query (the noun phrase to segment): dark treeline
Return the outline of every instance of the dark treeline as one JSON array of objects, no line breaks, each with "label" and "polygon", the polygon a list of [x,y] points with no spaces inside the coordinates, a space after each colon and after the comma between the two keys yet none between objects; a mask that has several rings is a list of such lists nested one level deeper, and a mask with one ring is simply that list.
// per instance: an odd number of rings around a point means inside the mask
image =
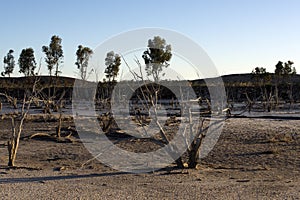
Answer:
[{"label": "dark treeline", "polygon": [[[247,101],[246,93],[251,99],[261,100],[261,88],[256,83],[251,74],[236,74],[232,75],[222,76],[228,99],[233,102],[240,102]],[[58,99],[60,93],[65,92],[64,99],[67,100],[71,100],[75,79],[68,77],[58,77],[57,85],[51,85],[51,76],[41,76],[39,84],[43,89],[43,93],[48,95],[50,87],[50,96],[56,89],[57,97]],[[31,84],[33,77],[18,77],[4,78],[0,78],[0,92],[13,96],[21,100],[23,97],[25,89],[33,86]],[[115,86],[117,82],[99,82],[98,85],[95,97],[97,99],[106,99],[110,98]],[[210,97],[208,89],[204,79],[196,80],[190,81],[196,95],[204,99],[209,99]],[[282,81],[281,83],[277,85],[278,89],[278,95],[281,101],[286,101],[287,103],[290,99],[289,94],[289,85]],[[300,102],[300,93],[298,89],[300,86],[300,75],[295,75],[292,80],[294,89],[293,96],[293,102]],[[161,85],[161,94],[163,99],[175,98],[171,88],[166,88]],[[275,92],[275,81],[271,81],[265,85],[265,90],[269,93]],[[176,81],[170,85],[176,86]],[[124,88],[126,87],[126,83],[124,81]],[[3,97],[1,101],[6,100]],[[218,88],[218,85],[214,86]],[[89,83],[96,84],[91,82]]]}]

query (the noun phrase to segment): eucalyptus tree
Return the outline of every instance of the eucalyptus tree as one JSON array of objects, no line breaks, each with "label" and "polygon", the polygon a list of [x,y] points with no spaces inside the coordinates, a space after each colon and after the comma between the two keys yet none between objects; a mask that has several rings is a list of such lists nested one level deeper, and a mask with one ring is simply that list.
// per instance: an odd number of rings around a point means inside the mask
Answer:
[{"label": "eucalyptus tree", "polygon": [[45,54],[46,55],[45,60],[46,63],[49,71],[49,75],[52,76],[52,71],[55,66],[55,76],[58,76],[59,73],[61,73],[61,71],[59,71],[59,64],[62,63],[63,55],[62,43],[62,39],[58,36],[55,35],[51,37],[51,41],[49,45],[50,46],[44,46],[43,45],[42,50]]},{"label": "eucalyptus tree", "polygon": [[24,74],[26,76],[33,76],[35,75],[34,71],[36,67],[36,63],[34,54],[34,50],[31,48],[27,48],[22,50],[18,61],[19,67],[19,72]]},{"label": "eucalyptus tree", "polygon": [[293,81],[292,79],[295,74],[296,74],[296,70],[295,67],[293,67],[294,62],[290,61],[288,61],[284,63],[281,61],[280,61],[276,64],[275,69],[275,93],[276,103],[276,107],[278,106],[279,98],[278,90],[279,91],[278,87],[282,82],[284,86],[287,87],[288,98],[291,104],[293,100]]},{"label": "eucalyptus tree", "polygon": [[80,78],[81,76],[82,80],[87,80],[87,73],[88,63],[90,58],[93,53],[92,49],[88,48],[90,47],[85,47],[81,45],[79,45],[77,51],[76,50],[77,62],[76,60],[75,64],[79,70]]},{"label": "eucalyptus tree", "polygon": [[282,61],[278,61],[278,62],[275,66],[275,75],[274,73],[275,79],[275,104],[276,108],[278,108],[279,100],[279,92],[278,88],[283,74],[283,67],[284,69],[283,63]]},{"label": "eucalyptus tree", "polygon": [[163,70],[163,68],[167,68],[169,65],[168,61],[169,62],[172,56],[171,50],[171,46],[170,44],[166,44],[166,40],[160,37],[160,36],[156,36],[152,39],[148,39],[148,49],[143,53],[142,57],[144,60],[146,66],[145,70],[146,70],[148,76],[152,75],[154,80],[158,81]]},{"label": "eucalyptus tree", "polygon": [[1,73],[2,76],[4,76],[8,75],[10,78],[10,74],[12,74],[15,66],[15,62],[13,54],[15,52],[11,49],[10,49],[6,56],[5,56],[3,61],[4,63],[4,72]]},{"label": "eucalyptus tree", "polygon": [[296,71],[295,67],[293,67],[294,62],[290,61],[288,61],[284,63],[283,73],[283,77],[287,86],[288,98],[289,98],[290,106],[293,102],[293,77],[296,73]]},{"label": "eucalyptus tree", "polygon": [[260,88],[260,91],[263,102],[262,101],[264,109],[267,107],[268,111],[270,111],[272,107],[272,102],[271,104],[272,96],[272,90],[270,91],[267,90],[267,85],[270,84],[271,79],[271,75],[266,71],[266,68],[260,67],[256,67],[252,72],[252,78],[256,79],[255,80],[255,83],[258,88]]},{"label": "eucalyptus tree", "polygon": [[112,79],[113,83],[118,75],[120,68],[119,68],[121,64],[121,57],[117,54],[114,53],[114,51],[110,51],[109,53],[108,51],[106,58],[105,57],[105,62],[106,68],[104,73],[106,74],[106,78],[108,78],[109,83]]}]

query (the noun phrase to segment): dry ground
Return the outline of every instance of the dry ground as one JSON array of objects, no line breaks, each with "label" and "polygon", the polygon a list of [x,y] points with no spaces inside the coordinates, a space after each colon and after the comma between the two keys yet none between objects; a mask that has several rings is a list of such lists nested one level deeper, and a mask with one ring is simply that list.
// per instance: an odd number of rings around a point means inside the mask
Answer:
[{"label": "dry ground", "polygon": [[[62,141],[29,139],[27,136],[37,133],[55,133],[56,122],[26,122],[16,162],[19,168],[15,169],[6,169],[7,149],[6,145],[10,132],[10,123],[6,120],[0,121],[0,199],[130,199],[300,199],[300,133],[299,120],[239,119],[232,118],[227,121],[220,138],[217,144],[207,157],[201,160],[201,170],[163,170],[152,173],[140,174],[129,174],[116,171],[95,160],[82,167],[83,163],[92,157],[82,144],[78,138],[74,137],[72,143]],[[65,127],[73,124],[64,122]]]}]

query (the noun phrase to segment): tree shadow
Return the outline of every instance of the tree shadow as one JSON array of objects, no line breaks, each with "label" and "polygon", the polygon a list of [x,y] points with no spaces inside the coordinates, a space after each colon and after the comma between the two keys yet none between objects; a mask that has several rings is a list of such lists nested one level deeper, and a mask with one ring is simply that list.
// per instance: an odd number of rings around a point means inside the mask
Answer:
[{"label": "tree shadow", "polygon": [[97,173],[78,175],[72,175],[54,176],[48,176],[36,177],[18,178],[1,178],[0,181],[0,185],[3,184],[23,183],[34,182],[54,181],[57,180],[66,180],[75,179],[92,178],[99,177],[114,176],[127,174],[129,173],[123,172],[113,172],[109,173],[105,173],[97,174]]}]

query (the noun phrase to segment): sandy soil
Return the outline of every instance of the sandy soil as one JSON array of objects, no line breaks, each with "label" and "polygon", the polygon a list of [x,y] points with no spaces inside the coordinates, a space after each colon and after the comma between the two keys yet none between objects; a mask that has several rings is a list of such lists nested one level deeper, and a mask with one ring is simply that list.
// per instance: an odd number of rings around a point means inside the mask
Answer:
[{"label": "sandy soil", "polygon": [[[28,136],[37,133],[55,134],[56,122],[26,122],[16,162],[18,169],[9,169],[5,166],[7,162],[7,148],[6,143],[10,133],[10,123],[7,119],[0,121],[0,195],[1,199],[300,199],[300,132],[299,121],[295,120],[253,119],[238,119],[232,118],[227,121],[220,138],[217,144],[207,157],[201,160],[201,168],[197,170],[186,169],[182,170],[169,168],[152,173],[138,174],[129,174],[116,171],[95,160],[82,167],[84,163],[92,157],[77,137],[71,137],[73,142],[44,139],[29,139]],[[64,122],[64,126],[72,126],[72,122]]]}]

